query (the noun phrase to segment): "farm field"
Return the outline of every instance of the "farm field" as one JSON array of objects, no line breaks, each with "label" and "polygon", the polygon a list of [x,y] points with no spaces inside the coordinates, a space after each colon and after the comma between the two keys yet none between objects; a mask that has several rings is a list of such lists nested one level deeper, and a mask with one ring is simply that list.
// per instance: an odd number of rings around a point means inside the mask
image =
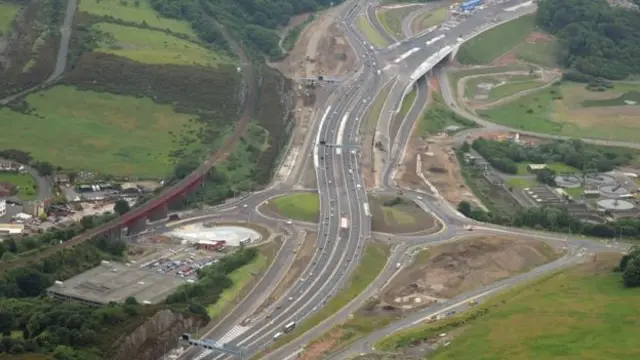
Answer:
[{"label": "farm field", "polygon": [[232,63],[231,58],[216,53],[206,48],[189,41],[172,36],[162,32],[148,29],[142,29],[110,23],[100,23],[93,26],[99,31],[108,34],[95,51],[125,57],[142,63],[153,64],[195,65],[213,67],[221,63]]},{"label": "farm field", "polygon": [[9,183],[17,187],[18,191],[16,195],[20,200],[26,201],[35,199],[37,195],[37,185],[35,179],[31,175],[22,173],[0,172],[0,183],[4,182]]},{"label": "farm field", "polygon": [[445,21],[449,14],[448,7],[444,6],[439,8],[425,12],[419,16],[417,16],[412,24],[412,27],[415,33],[418,33],[431,27],[439,25]]},{"label": "farm field", "polygon": [[524,130],[564,135],[575,137],[586,137],[626,141],[640,141],[640,123],[636,120],[640,114],[640,107],[634,99],[640,100],[640,84],[624,83],[614,83],[614,88],[601,92],[594,92],[587,90],[583,84],[566,83],[559,86],[555,86],[524,96],[500,106],[485,110],[477,111],[480,115],[493,122]]},{"label": "farm field", "polygon": [[378,48],[383,48],[389,45],[388,43],[382,35],[378,33],[376,29],[370,24],[364,16],[360,16],[357,20],[357,25],[359,29],[369,42],[374,46]]},{"label": "farm field", "polygon": [[12,3],[4,2],[0,2],[0,36],[5,35],[9,33],[11,29],[13,21],[20,9],[20,6]]},{"label": "farm field", "polygon": [[24,113],[4,108],[0,109],[0,125],[13,136],[0,138],[0,147],[20,149],[31,153],[35,158],[55,164],[64,164],[65,168],[117,175],[132,175],[155,178],[165,176],[172,168],[168,152],[178,147],[174,142],[174,135],[178,135],[189,129],[195,130],[197,125],[190,123],[192,116],[175,113],[170,105],[158,105],[148,98],[139,98],[89,91],[80,91],[68,86],[58,86],[30,95],[25,99],[29,110]]},{"label": "farm field", "polygon": [[151,6],[148,0],[83,0],[79,2],[79,11],[98,16],[111,16],[126,22],[132,22],[138,24],[146,24],[151,27],[162,29],[168,29],[174,32],[186,35],[195,39],[197,37],[191,26],[187,22],[166,18],[159,16]]},{"label": "farm field", "polygon": [[576,267],[547,276],[532,283],[507,292],[487,301],[481,308],[490,308],[487,313],[465,323],[463,328],[456,329],[443,323],[419,328],[407,333],[386,339],[384,348],[394,347],[415,339],[434,337],[443,331],[460,334],[452,340],[451,345],[432,354],[429,358],[435,360],[454,359],[458,360],[521,359],[549,359],[578,360],[588,359],[609,360],[640,357],[640,350],[637,346],[634,335],[637,321],[640,317],[640,309],[635,305],[640,299],[640,289],[627,289],[622,287],[619,274],[611,273],[620,255],[612,254],[599,254],[596,258]]}]

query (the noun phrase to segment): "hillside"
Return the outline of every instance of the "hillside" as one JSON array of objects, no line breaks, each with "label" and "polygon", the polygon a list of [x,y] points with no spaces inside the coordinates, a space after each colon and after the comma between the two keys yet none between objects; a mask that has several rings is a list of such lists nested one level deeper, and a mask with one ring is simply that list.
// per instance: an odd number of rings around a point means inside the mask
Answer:
[{"label": "hillside", "polygon": [[[233,38],[212,18],[208,17],[212,30],[220,33],[221,41],[207,37],[193,22],[165,17],[154,11],[161,6],[153,1],[86,0],[79,3],[74,17],[66,69],[61,79],[44,89],[15,100],[0,110],[0,124],[15,136],[0,138],[0,149],[17,149],[30,153],[37,161],[45,161],[72,171],[85,171],[122,178],[129,177],[161,179],[180,178],[220,147],[235,129],[244,130],[247,125],[238,123],[243,108],[257,104],[247,104],[249,83],[261,78],[257,106],[259,116],[250,120],[249,129],[231,155],[215,174],[217,186],[222,185],[207,201],[218,201],[236,192],[258,186],[269,179],[280,151],[288,140],[288,113],[290,105],[289,86],[279,74],[257,63],[252,66],[247,58],[240,60],[238,54],[255,52],[246,45],[241,50]],[[0,85],[5,94],[36,85],[51,74],[56,52],[15,55],[7,49],[3,53],[12,64],[4,69],[2,79],[10,80],[12,72],[24,63],[31,63],[30,71],[15,77],[14,87]],[[24,18],[31,8],[51,1],[52,9],[66,8],[65,4],[50,0],[34,1],[23,0],[25,4],[10,4],[17,10],[6,38],[14,39],[25,48],[34,46],[31,38],[20,35],[34,33],[39,26],[37,21],[25,22]],[[52,28],[59,26],[64,10],[50,21]],[[56,50],[57,36],[51,35],[51,47]],[[226,184],[235,182],[234,190]]]}]

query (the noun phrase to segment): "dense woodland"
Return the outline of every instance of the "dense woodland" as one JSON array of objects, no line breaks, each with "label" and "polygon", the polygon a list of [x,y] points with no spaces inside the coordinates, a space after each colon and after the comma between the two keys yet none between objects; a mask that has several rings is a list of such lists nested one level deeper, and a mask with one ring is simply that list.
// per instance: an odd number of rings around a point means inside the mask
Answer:
[{"label": "dense woodland", "polygon": [[217,301],[222,291],[233,284],[228,274],[254,260],[258,252],[255,248],[240,249],[215,264],[201,270],[198,275],[200,281],[180,287],[164,304],[149,306],[138,304],[135,298],[128,298],[124,304],[113,304],[103,307],[94,307],[71,301],[59,301],[47,297],[44,292],[57,280],[64,280],[99,264],[101,260],[122,260],[126,247],[123,242],[99,239],[60,252],[26,267],[11,270],[0,277],[0,331],[4,335],[0,342],[0,352],[18,354],[32,352],[49,354],[59,360],[95,360],[107,358],[113,343],[118,337],[131,331],[160,309],[167,308],[197,316],[203,320],[208,320],[205,307]]},{"label": "dense woodland", "polygon": [[633,159],[632,151],[620,148],[602,147],[587,144],[579,140],[561,141],[553,141],[538,145],[528,145],[511,142],[503,142],[479,138],[473,142],[472,148],[485,158],[493,167],[505,173],[512,174],[517,174],[517,163],[522,162],[540,164],[558,162],[572,166],[581,171],[586,172],[592,171],[603,172],[612,170],[618,166],[629,164]]},{"label": "dense woodland", "polygon": [[256,0],[151,0],[152,6],[161,14],[167,17],[186,20],[190,22],[197,33],[206,42],[225,46],[225,41],[220,32],[218,24],[225,26],[235,37],[244,40],[272,58],[280,58],[283,54],[278,44],[280,39],[275,30],[287,25],[292,16],[315,11],[321,8],[340,3],[344,0],[270,0],[266,1]]},{"label": "dense woodland", "polygon": [[612,7],[604,0],[540,0],[537,15],[537,22],[542,28],[558,37],[562,42],[560,57],[561,62],[568,70],[568,80],[589,82],[598,77],[614,80],[624,79],[631,74],[640,74],[640,12],[630,10],[619,7]]}]

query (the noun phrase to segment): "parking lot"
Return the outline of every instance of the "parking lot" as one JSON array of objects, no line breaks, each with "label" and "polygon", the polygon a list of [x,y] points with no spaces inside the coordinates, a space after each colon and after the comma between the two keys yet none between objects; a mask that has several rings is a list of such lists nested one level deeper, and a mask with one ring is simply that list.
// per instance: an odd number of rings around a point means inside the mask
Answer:
[{"label": "parking lot", "polygon": [[158,258],[148,261],[140,266],[143,268],[153,270],[165,275],[178,277],[187,279],[196,277],[198,270],[218,262],[218,258],[225,254],[220,253],[204,252],[191,248],[183,248],[177,251],[172,251]]}]

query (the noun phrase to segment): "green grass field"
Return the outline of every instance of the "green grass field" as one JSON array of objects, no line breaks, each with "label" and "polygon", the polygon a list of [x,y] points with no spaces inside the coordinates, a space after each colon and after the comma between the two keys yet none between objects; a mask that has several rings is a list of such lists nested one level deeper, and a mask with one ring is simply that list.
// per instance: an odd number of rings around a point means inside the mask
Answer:
[{"label": "green grass field", "polygon": [[525,188],[538,186],[542,185],[534,178],[519,178],[511,177],[506,180],[505,183],[508,187],[515,188]]},{"label": "green grass field", "polygon": [[18,187],[18,193],[16,194],[18,198],[24,201],[32,200],[36,198],[37,194],[37,185],[35,179],[29,174],[18,173],[4,172],[0,172],[0,182],[5,182],[9,183]]},{"label": "green grass field", "polygon": [[[575,174],[579,173],[579,170],[569,165],[563,163],[559,163],[555,162],[556,163],[551,163],[547,164],[548,168],[552,169],[554,171],[559,174],[567,174],[565,173]],[[518,169],[517,174],[520,175],[528,175],[533,174],[527,170],[527,166],[528,168],[529,163],[518,163],[517,165]]]},{"label": "green grass field", "polygon": [[313,315],[302,323],[297,326],[294,331],[284,336],[275,343],[271,349],[280,347],[303,334],[330,317],[348,304],[367,288],[375,279],[386,264],[390,253],[390,249],[389,245],[376,242],[371,242],[366,245],[361,260],[345,287],[336,294],[325,306],[321,308]]},{"label": "green grass field", "polygon": [[559,67],[558,60],[558,54],[560,50],[560,45],[558,41],[554,39],[547,40],[533,43],[525,42],[519,44],[513,49],[517,58],[524,61],[540,65],[541,66],[549,68],[554,68]]},{"label": "green grass field", "polygon": [[380,34],[377,31],[367,20],[367,18],[363,16],[359,16],[357,20],[357,24],[358,28],[368,41],[375,47],[380,48],[384,48],[389,45],[385,38]]},{"label": "green grass field", "polygon": [[8,148],[19,149],[30,152],[34,158],[56,164],[62,164],[69,169],[80,170],[116,175],[132,175],[155,178],[165,176],[173,167],[168,156],[169,152],[178,147],[173,142],[172,132],[177,135],[191,129],[196,129],[197,125],[190,122],[191,116],[175,113],[170,105],[160,105],[147,98],[139,98],[87,91],[78,91],[72,87],[58,86],[32,94],[25,99],[32,112],[28,114],[13,111],[7,108],[0,109],[0,123],[5,132],[13,136],[0,137],[0,148]]},{"label": "green grass field", "polygon": [[[553,86],[519,98],[502,105],[489,109],[477,112],[489,121],[528,131],[565,135],[575,137],[587,137],[626,141],[640,141],[640,124],[637,120],[640,113],[638,106],[621,105],[622,101],[615,100],[627,94],[640,90],[640,85],[616,83],[613,89],[602,92],[593,92],[586,90],[584,84],[566,83],[558,86]],[[594,101],[600,101],[598,107],[594,106]]]},{"label": "green grass field", "polygon": [[419,122],[419,132],[420,136],[434,135],[443,131],[449,126],[458,126],[460,129],[476,127],[476,124],[469,120],[458,115],[450,109],[445,103],[442,95],[434,91],[432,94],[432,100],[428,105]]},{"label": "green grass field", "polygon": [[640,310],[635,304],[640,300],[640,289],[623,289],[617,274],[612,274],[610,269],[594,275],[574,270],[561,273],[515,294],[502,296],[507,302],[480,319],[473,321],[451,345],[430,358],[435,360],[454,359],[458,360],[531,359],[545,359],[582,360],[586,359],[609,360],[640,358],[640,351],[635,337]]},{"label": "green grass field", "polygon": [[124,21],[140,24],[146,23],[151,27],[163,29],[168,29],[174,32],[187,35],[195,39],[198,38],[188,22],[161,17],[150,5],[148,0],[81,0],[79,3],[79,11],[86,12],[93,15],[100,16],[111,16]]},{"label": "green grass field", "polygon": [[445,6],[424,13],[416,18],[412,25],[415,32],[418,33],[431,27],[439,25],[447,19],[449,12],[448,8]]},{"label": "green grass field", "polygon": [[[454,95],[456,95],[458,90],[458,82],[462,79],[466,77],[478,75],[493,74],[497,74],[512,71],[525,71],[529,70],[529,66],[523,64],[521,65],[514,65],[478,68],[476,69],[463,70],[451,71],[447,72],[447,79]],[[476,84],[483,81],[474,80],[485,78],[478,76],[477,78],[473,78],[468,80],[468,84],[470,82],[477,81]],[[467,90],[465,88],[465,93]]]},{"label": "green grass field", "polygon": [[589,262],[574,268],[546,276],[529,284],[525,284],[489,300],[471,312],[434,324],[424,325],[389,336],[376,345],[376,349],[398,351],[410,344],[415,344],[444,332],[450,333],[457,328],[453,322],[468,319],[458,331],[462,333],[452,341],[450,346],[430,355],[429,359],[440,360],[448,359],[465,360],[504,360],[544,359],[581,360],[585,359],[604,360],[631,359],[640,357],[640,349],[636,345],[636,324],[640,316],[640,309],[635,305],[640,299],[640,288],[630,289],[623,288],[618,274],[611,273],[617,258],[607,254],[600,254],[606,261]]},{"label": "green grass field", "polygon": [[284,217],[296,220],[312,222],[318,222],[320,205],[319,202],[319,197],[317,193],[294,193],[296,194],[286,195],[270,200],[269,207],[275,210],[280,215]]},{"label": "green grass field", "polygon": [[214,67],[221,63],[231,63],[232,61],[229,57],[221,55],[194,43],[154,30],[142,29],[109,23],[100,23],[93,26],[97,29],[105,33],[109,34],[96,51],[122,56],[141,63],[156,64],[196,65]]},{"label": "green grass field", "polygon": [[539,81],[533,80],[527,81],[521,81],[509,82],[505,84],[492,88],[489,92],[488,97],[488,101],[492,101],[491,102],[499,100],[503,98],[517,94],[523,91],[534,89],[542,86],[546,84]]},{"label": "green grass field", "polygon": [[390,197],[369,196],[369,202],[372,215],[372,230],[379,232],[397,234],[434,232],[439,228],[439,224],[435,220],[432,215],[426,212],[413,202],[405,199]]},{"label": "green grass field", "polygon": [[15,4],[4,2],[0,2],[0,36],[8,34],[11,30],[12,25],[15,18],[21,7]]},{"label": "green grass field", "polygon": [[468,41],[461,46],[457,56],[458,61],[462,64],[488,64],[519,44],[524,41],[527,37],[535,28],[535,15],[526,15],[495,27]]},{"label": "green grass field", "polygon": [[584,188],[582,187],[579,187],[575,188],[567,188],[563,189],[566,193],[575,199],[579,199],[582,195],[584,192]]}]

